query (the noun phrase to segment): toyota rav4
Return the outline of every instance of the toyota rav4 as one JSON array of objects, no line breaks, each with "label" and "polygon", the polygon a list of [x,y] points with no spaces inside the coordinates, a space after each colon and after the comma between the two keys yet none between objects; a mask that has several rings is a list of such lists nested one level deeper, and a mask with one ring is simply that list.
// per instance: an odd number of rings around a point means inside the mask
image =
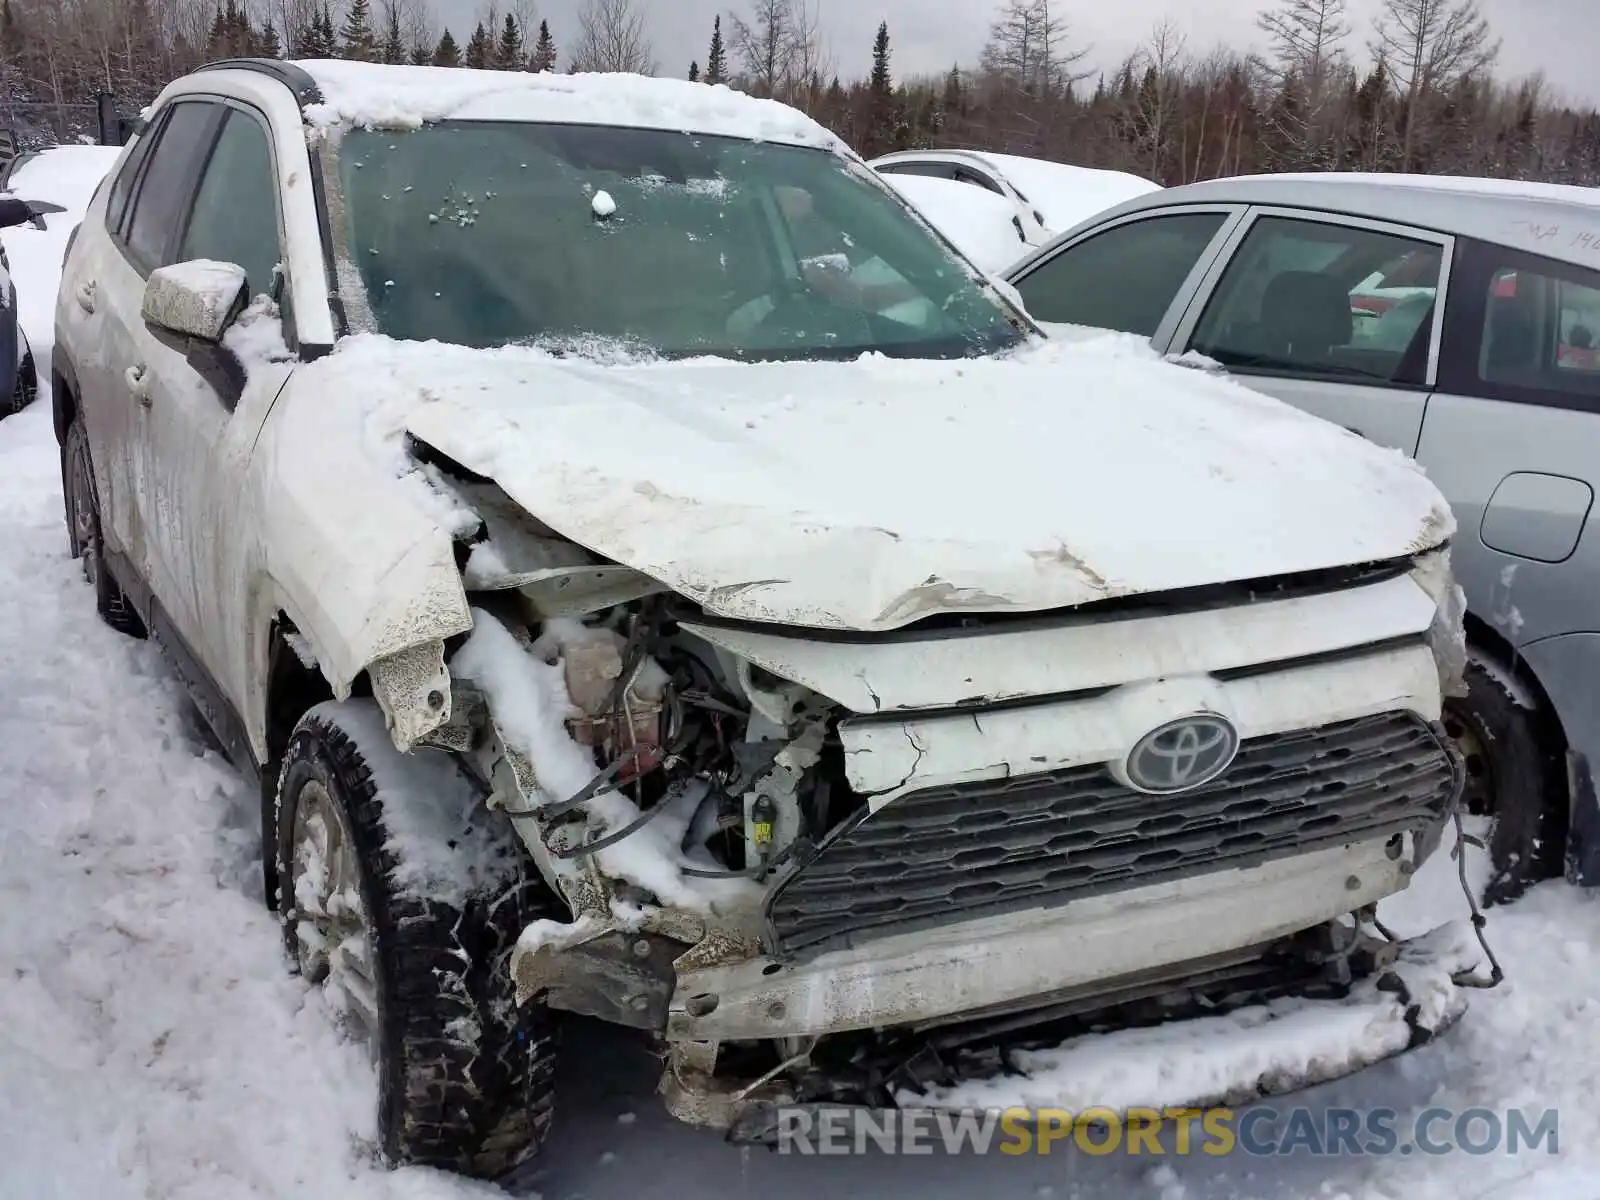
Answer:
[{"label": "toyota rav4", "polygon": [[1239,1078],[1165,1101],[1201,1102],[1347,1072],[1430,1036],[1459,1016],[1467,953],[1447,938],[1399,942],[1375,918],[1438,843],[1461,790],[1461,762],[1438,720],[1462,667],[1461,599],[1447,565],[1450,510],[1406,458],[1222,378],[1163,362],[1135,338],[1049,339],[833,136],[791,108],[716,87],[627,76],[557,76],[327,62],[223,61],[172,83],[152,105],[73,236],[59,296],[52,384],[70,538],[108,623],[159,642],[229,756],[260,785],[264,880],[297,971],[329,993],[377,1063],[379,1127],[387,1156],[494,1175],[530,1155],[549,1127],[558,1016],[582,1013],[659,1038],[665,1103],[681,1118],[768,1140],[780,1105],[955,1103],[951,1084],[1025,1066],[1012,1049],[1248,1006],[1260,1024],[1330,1007],[1353,1042],[1269,1040]]}]

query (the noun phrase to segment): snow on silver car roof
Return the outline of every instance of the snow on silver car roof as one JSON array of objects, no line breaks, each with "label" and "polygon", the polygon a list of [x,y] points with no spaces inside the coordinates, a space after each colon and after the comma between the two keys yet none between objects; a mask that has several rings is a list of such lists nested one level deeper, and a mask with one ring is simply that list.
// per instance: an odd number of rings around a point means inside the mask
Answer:
[{"label": "snow on silver car roof", "polygon": [[1401,224],[1500,245],[1593,268],[1600,268],[1600,190],[1579,186],[1465,177],[1343,172],[1266,174],[1217,179],[1171,188],[1116,205],[1093,220],[1155,208],[1196,203],[1230,203],[1310,208]]},{"label": "snow on silver car roof", "polygon": [[747,138],[843,151],[844,145],[834,134],[797,110],[775,101],[747,96],[723,86],[618,73],[559,74],[377,64],[338,60],[297,60],[295,64],[311,76],[321,93],[321,102],[305,105],[306,119],[316,126],[350,124],[384,128],[413,128],[427,122],[450,119],[516,121],[638,127]]}]

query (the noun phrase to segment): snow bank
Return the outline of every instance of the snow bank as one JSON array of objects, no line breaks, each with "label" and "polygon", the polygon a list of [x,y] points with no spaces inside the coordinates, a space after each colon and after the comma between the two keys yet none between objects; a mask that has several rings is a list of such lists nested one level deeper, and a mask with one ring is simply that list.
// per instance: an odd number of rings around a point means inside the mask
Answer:
[{"label": "snow bank", "polygon": [[306,117],[316,126],[346,123],[383,128],[410,128],[441,120],[494,120],[632,126],[789,143],[845,152],[844,142],[797,110],[775,101],[750,97],[725,87],[620,73],[558,74],[370,64],[338,60],[311,60],[298,62],[315,80],[324,100],[306,107]]}]

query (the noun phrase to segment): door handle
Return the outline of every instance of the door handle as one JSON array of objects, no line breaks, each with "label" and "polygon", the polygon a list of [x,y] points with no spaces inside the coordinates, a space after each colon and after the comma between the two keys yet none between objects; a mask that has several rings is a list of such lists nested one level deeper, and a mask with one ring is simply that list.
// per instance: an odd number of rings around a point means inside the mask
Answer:
[{"label": "door handle", "polygon": [[74,291],[74,297],[78,305],[87,313],[94,313],[96,305],[96,283],[93,279],[79,282]]},{"label": "door handle", "polygon": [[151,405],[151,392],[148,369],[144,364],[137,364],[126,369],[124,376],[128,388],[141,407],[148,409]]}]

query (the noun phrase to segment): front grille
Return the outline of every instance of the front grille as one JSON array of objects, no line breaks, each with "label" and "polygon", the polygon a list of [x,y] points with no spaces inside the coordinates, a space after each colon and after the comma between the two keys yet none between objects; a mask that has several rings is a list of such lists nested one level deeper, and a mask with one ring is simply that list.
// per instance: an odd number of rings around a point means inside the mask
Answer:
[{"label": "front grille", "polygon": [[1456,756],[1441,731],[1413,713],[1393,713],[1246,741],[1225,776],[1195,791],[1162,797],[1145,796],[1119,784],[1102,764],[910,792],[871,814],[858,816],[821,844],[813,858],[775,888],[766,905],[771,949],[779,957],[807,955],[884,936],[1181,878],[1397,833],[1445,814],[1458,783]]}]

